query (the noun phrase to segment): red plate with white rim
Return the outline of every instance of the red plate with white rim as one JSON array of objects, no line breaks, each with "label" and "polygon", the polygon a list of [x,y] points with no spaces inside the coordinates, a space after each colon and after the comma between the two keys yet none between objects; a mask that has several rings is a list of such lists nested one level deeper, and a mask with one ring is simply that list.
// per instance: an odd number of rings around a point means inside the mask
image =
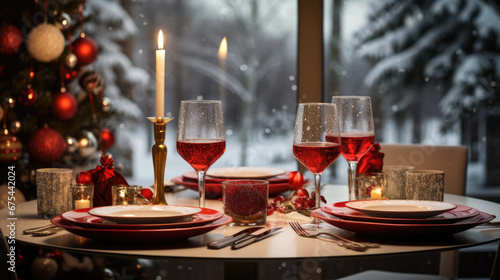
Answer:
[{"label": "red plate with white rim", "polygon": [[[277,183],[286,183],[289,181],[290,171],[285,172],[285,173],[267,178],[264,179],[270,183],[270,184]],[[221,183],[230,179],[238,179],[236,178],[226,178],[212,177],[207,174],[205,179],[205,183]],[[194,171],[189,171],[191,172],[184,173],[182,176],[184,180],[189,181],[197,182],[198,180],[198,176],[196,172]],[[247,178],[249,179],[254,179],[256,178]]]},{"label": "red plate with white rim", "polygon": [[206,233],[219,227],[230,223],[233,219],[229,215],[224,215],[220,218],[207,224],[199,226],[176,228],[154,229],[110,229],[88,228],[81,227],[65,220],[59,215],[51,220],[52,224],[59,226],[72,233],[80,236],[92,239],[131,243],[138,242],[148,242],[164,240],[185,239]]},{"label": "red plate with white rim", "polygon": [[383,237],[401,237],[416,236],[439,235],[446,235],[461,232],[492,220],[496,217],[495,216],[482,212],[475,216],[450,224],[398,224],[380,223],[344,220],[322,211],[319,209],[312,212],[311,216],[322,220],[332,225],[342,229],[358,233],[359,234]]},{"label": "red plate with white rim", "polygon": [[371,216],[347,207],[345,205],[348,201],[326,205],[321,208],[322,211],[345,220],[365,221],[370,222],[412,224],[422,224],[435,223],[437,224],[452,223],[471,217],[478,215],[480,211],[471,207],[459,205],[454,209],[428,218],[420,219],[393,218],[377,217]]},{"label": "red plate with white rim", "polygon": [[390,218],[421,219],[437,215],[456,208],[455,204],[437,201],[415,200],[359,200],[347,202],[344,206],[366,214],[370,216]]},{"label": "red plate with white rim", "polygon": [[263,167],[257,167],[242,166],[238,167],[230,167],[212,168],[207,171],[207,175],[213,177],[217,178],[234,179],[264,179],[274,177],[286,173],[286,171],[282,169],[277,168]]},{"label": "red plate with white rim", "polygon": [[[208,198],[222,197],[222,183],[205,183],[206,194],[210,196]],[[289,190],[289,185],[288,181],[281,183],[269,183],[269,195],[277,195],[281,193]],[[184,186],[187,188],[197,191],[198,189],[198,182],[190,180],[186,180],[183,176],[178,176],[170,180],[176,184]],[[307,184],[310,182],[306,179],[305,184]]]},{"label": "red plate with white rim", "polygon": [[168,223],[148,224],[127,224],[115,223],[93,215],[88,214],[88,211],[93,208],[86,208],[66,212],[61,215],[64,220],[76,225],[86,228],[118,229],[152,229],[169,228],[190,227],[203,225],[213,221],[222,217],[224,213],[208,208],[200,208],[203,210],[189,218],[185,221]]}]

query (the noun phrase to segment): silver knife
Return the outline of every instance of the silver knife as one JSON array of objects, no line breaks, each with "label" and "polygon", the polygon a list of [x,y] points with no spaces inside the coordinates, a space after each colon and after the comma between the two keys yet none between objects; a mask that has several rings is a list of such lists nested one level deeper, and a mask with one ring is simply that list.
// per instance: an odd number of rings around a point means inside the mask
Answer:
[{"label": "silver knife", "polygon": [[279,228],[274,228],[270,229],[258,234],[249,234],[242,238],[234,242],[232,246],[232,249],[238,249],[248,245],[252,243],[257,242],[273,235],[271,234],[283,228],[281,227],[277,227]]},{"label": "silver knife", "polygon": [[206,246],[210,249],[220,249],[231,244],[237,240],[238,240],[246,236],[251,233],[261,229],[265,227],[250,227],[252,228],[247,228],[236,233],[235,234],[224,237],[223,238],[212,242]]}]

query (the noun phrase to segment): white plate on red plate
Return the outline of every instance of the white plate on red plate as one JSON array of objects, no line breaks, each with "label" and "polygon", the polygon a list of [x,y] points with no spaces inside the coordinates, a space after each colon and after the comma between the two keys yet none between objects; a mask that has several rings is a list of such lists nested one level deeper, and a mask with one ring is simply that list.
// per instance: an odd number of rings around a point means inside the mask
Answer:
[{"label": "white plate on red plate", "polygon": [[218,227],[228,224],[234,220],[229,215],[223,215],[222,217],[207,224],[199,226],[175,228],[151,229],[112,229],[86,228],[73,224],[63,219],[61,215],[59,215],[51,220],[52,224],[59,226],[72,233],[77,235],[92,239],[103,240],[114,242],[126,242],[126,244],[147,243],[158,241],[177,239],[185,239],[206,233]]},{"label": "white plate on red plate", "polygon": [[397,218],[418,219],[427,218],[455,209],[457,205],[449,203],[434,201],[412,200],[360,200],[356,201],[351,201],[346,203],[345,206],[368,215],[376,217]]},{"label": "white plate on red plate", "polygon": [[145,224],[162,223],[177,222],[201,212],[202,208],[197,207],[179,206],[171,205],[119,205],[115,206],[106,206],[93,208],[88,211],[89,214],[95,216],[114,222],[124,224]]},{"label": "white plate on red plate", "polygon": [[330,224],[339,228],[360,234],[381,237],[402,237],[406,238],[410,236],[446,235],[453,234],[463,231],[493,220],[495,216],[489,214],[481,211],[478,215],[449,224],[401,224],[379,223],[358,221],[344,220],[317,209],[311,213],[311,216],[322,220]]},{"label": "white plate on red plate", "polygon": [[233,167],[213,168],[208,170],[206,174],[211,177],[233,179],[263,179],[272,177],[283,174],[287,171],[282,169],[277,168],[261,167],[249,167],[245,166],[243,167]]},{"label": "white plate on red plate", "polygon": [[[285,173],[268,178],[264,179],[270,183],[270,184],[279,183],[288,183],[291,171],[286,171]],[[191,172],[187,172],[182,175],[183,179],[187,181],[198,182],[198,176],[196,172],[194,171],[189,171]],[[228,178],[222,178],[212,177],[207,175],[205,179],[205,183],[221,183],[228,180]]]},{"label": "white plate on red plate", "polygon": [[392,218],[370,216],[361,212],[346,207],[345,204],[351,201],[340,202],[326,205],[321,208],[322,211],[345,220],[349,220],[373,222],[385,223],[420,224],[437,223],[435,224],[453,223],[479,214],[479,210],[468,206],[458,205],[455,209],[427,218],[420,219]]},{"label": "white plate on red plate", "polygon": [[149,224],[145,223],[135,224],[125,224],[112,222],[102,218],[88,214],[88,211],[93,208],[85,208],[83,209],[79,209],[66,212],[61,215],[64,220],[76,225],[86,228],[124,229],[154,229],[167,228],[190,227],[203,225],[213,221],[222,217],[224,213],[208,208],[201,208],[202,211],[185,220],[177,222]]}]

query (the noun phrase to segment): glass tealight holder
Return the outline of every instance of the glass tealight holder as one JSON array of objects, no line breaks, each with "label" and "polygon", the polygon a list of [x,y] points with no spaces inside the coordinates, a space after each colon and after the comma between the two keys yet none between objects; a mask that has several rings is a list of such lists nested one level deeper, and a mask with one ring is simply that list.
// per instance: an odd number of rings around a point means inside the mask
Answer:
[{"label": "glass tealight holder", "polygon": [[269,184],[268,181],[260,180],[230,180],[222,182],[223,194],[223,205],[224,213],[232,217],[234,221],[229,225],[244,226],[262,225],[266,224],[268,205]]},{"label": "glass tealight holder", "polygon": [[132,205],[143,204],[139,198],[139,195],[142,189],[142,187],[133,185],[132,186],[124,185],[113,185],[112,188],[112,205]]},{"label": "glass tealight holder", "polygon": [[90,184],[74,184],[70,186],[70,196],[69,201],[71,204],[70,209],[74,210],[86,208],[93,207],[94,185]]},{"label": "glass tealight holder", "polygon": [[356,177],[356,188],[355,192],[357,200],[374,199],[385,199],[385,192],[386,194],[385,185],[385,180],[384,173],[380,172],[373,172],[369,173],[358,173]]}]

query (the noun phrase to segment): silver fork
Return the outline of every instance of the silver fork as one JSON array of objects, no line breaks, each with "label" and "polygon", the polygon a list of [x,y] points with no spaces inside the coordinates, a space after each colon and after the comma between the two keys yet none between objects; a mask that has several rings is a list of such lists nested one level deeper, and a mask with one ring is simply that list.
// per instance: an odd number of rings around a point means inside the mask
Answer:
[{"label": "silver fork", "polygon": [[315,238],[322,234],[330,236],[335,238],[338,240],[335,240],[338,245],[346,248],[358,251],[365,251],[369,248],[378,248],[381,246],[376,243],[362,242],[358,242],[352,241],[337,235],[327,232],[320,232],[312,234],[308,232],[297,222],[289,222],[289,224],[294,231],[300,236],[304,237]]}]

